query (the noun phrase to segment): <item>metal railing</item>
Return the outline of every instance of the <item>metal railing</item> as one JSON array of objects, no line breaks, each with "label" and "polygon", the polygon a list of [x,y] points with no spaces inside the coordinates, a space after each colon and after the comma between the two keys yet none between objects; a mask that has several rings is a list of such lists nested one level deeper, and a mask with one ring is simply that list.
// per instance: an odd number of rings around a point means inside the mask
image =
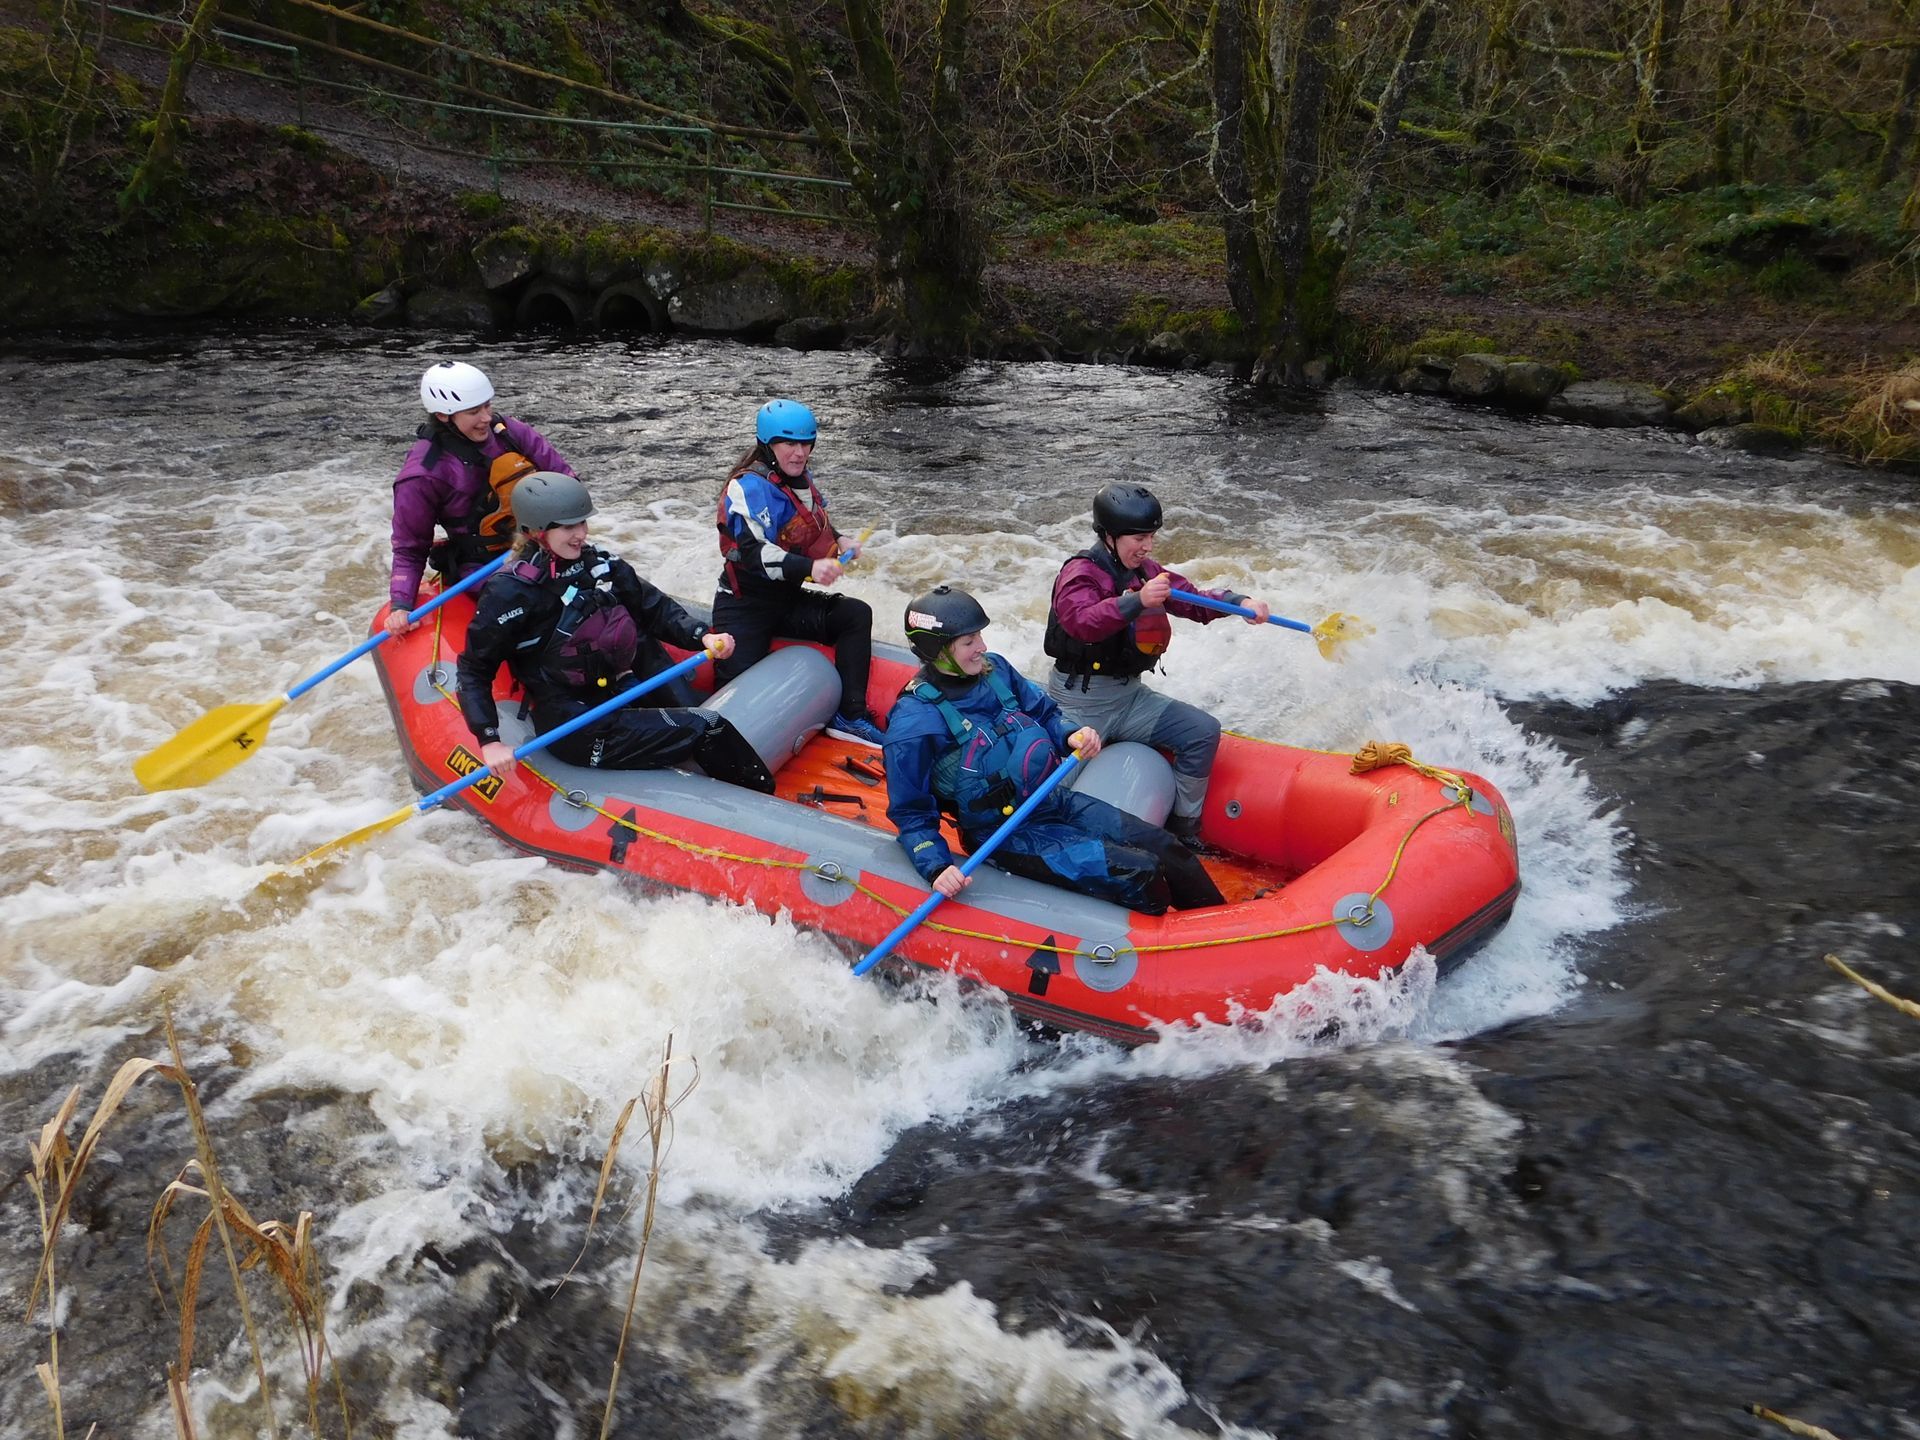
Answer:
[{"label": "metal railing", "polygon": [[[288,62],[290,76],[202,55],[198,64],[292,87],[297,121],[301,129],[374,143],[396,143],[421,153],[454,155],[486,162],[495,193],[500,193],[503,169],[548,167],[613,172],[654,172],[700,178],[703,231],[711,231],[713,211],[719,209],[760,213],[844,225],[861,223],[849,213],[762,204],[724,198],[721,188],[731,178],[848,193],[853,187],[845,180],[796,172],[784,172],[717,163],[717,132],[711,127],[573,117],[532,109],[511,110],[398,92],[315,74],[307,67],[297,44],[259,38],[216,26],[211,33],[222,46],[244,47]],[[434,144],[412,135],[381,136],[309,120],[306,101],[309,89],[322,89],[373,100],[433,109],[437,113],[485,118],[488,130],[487,151]],[[550,127],[559,131],[593,131],[660,151],[660,159],[611,156],[568,157],[515,152],[501,147],[501,122]],[[184,31],[186,22],[110,3],[101,7],[101,40],[171,55],[171,47],[105,33],[108,13],[144,23]],[[652,137],[670,137],[697,150],[700,158],[680,158]],[[403,68],[328,46],[341,59],[383,69]]]}]

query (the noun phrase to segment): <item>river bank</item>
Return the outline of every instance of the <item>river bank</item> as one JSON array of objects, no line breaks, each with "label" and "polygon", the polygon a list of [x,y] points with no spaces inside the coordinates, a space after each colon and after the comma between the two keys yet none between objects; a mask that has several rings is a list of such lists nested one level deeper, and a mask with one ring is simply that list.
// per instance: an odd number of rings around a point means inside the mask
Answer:
[{"label": "river bank", "polygon": [[[203,69],[195,76],[185,194],[158,213],[123,217],[114,204],[129,150],[109,138],[64,170],[59,190],[5,241],[10,263],[0,281],[0,322],[22,331],[215,321],[340,321],[496,333],[521,329],[726,335],[803,349],[900,347],[862,325],[871,301],[865,240],[860,230],[671,202],[550,170],[493,174],[480,158],[424,149],[402,128],[358,112],[308,101],[296,116],[285,90],[236,72]],[[1358,268],[1342,299],[1346,325],[1338,350],[1314,362],[1312,378],[1491,404],[1589,424],[1671,426],[1735,449],[1780,455],[1808,447],[1905,469],[1920,451],[1920,315],[1913,306],[1829,302],[1596,299],[1584,302],[1408,262],[1405,246]],[[1245,370],[1252,353],[1227,305],[1217,234],[1196,216],[1116,218],[1097,214],[1013,226],[1001,235],[988,276],[989,309],[979,351],[995,358]],[[157,79],[158,57],[129,50],[111,57],[133,94]],[[24,154],[0,163],[20,186],[33,189]]]}]

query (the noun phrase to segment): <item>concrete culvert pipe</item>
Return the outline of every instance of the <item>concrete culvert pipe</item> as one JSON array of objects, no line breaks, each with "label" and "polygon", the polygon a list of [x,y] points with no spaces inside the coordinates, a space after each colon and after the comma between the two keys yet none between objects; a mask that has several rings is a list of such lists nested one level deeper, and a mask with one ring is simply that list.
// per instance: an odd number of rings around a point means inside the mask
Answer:
[{"label": "concrete culvert pipe", "polygon": [[590,322],[590,306],[587,297],[570,288],[549,280],[536,280],[522,294],[516,306],[515,321],[520,328],[567,330],[581,328]]},{"label": "concrete culvert pipe", "polygon": [[610,286],[600,294],[594,305],[593,320],[596,328],[607,331],[643,332],[664,331],[669,327],[664,304],[641,282],[628,281]]}]

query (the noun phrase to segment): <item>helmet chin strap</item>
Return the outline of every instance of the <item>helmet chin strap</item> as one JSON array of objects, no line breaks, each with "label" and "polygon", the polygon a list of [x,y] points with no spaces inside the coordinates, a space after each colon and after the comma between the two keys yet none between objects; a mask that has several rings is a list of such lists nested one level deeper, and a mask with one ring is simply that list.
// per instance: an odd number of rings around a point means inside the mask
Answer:
[{"label": "helmet chin strap", "polygon": [[931,663],[933,668],[945,674],[959,676],[965,673],[953,657],[951,644],[941,650]]}]

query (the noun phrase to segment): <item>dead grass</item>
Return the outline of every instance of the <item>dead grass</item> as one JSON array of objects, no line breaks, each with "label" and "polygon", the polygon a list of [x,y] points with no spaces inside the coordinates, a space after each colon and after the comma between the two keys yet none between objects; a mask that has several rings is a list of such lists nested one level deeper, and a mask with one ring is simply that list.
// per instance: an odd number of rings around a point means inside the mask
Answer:
[{"label": "dead grass", "polygon": [[[582,1247],[583,1256],[607,1193],[622,1140],[638,1104],[651,1152],[643,1194],[622,1213],[629,1214],[634,1203],[643,1203],[639,1248],[636,1254],[611,1374],[600,1435],[605,1440],[611,1433],[623,1360],[636,1309],[639,1286],[655,1220],[658,1186],[665,1157],[671,1147],[673,1114],[699,1084],[698,1068],[677,1094],[670,1091],[670,1069],[674,1062],[672,1035],[666,1037],[658,1070],[642,1096],[628,1100],[615,1124],[601,1169]],[[579,1255],[561,1283],[571,1278],[579,1263]]]},{"label": "dead grass", "polygon": [[1755,1416],[1772,1422],[1804,1440],[1839,1440],[1838,1436],[1826,1429],[1808,1424],[1759,1405],[1754,1405],[1749,1408]]},{"label": "dead grass", "polygon": [[1852,458],[1871,464],[1920,460],[1920,362],[1864,362],[1854,367],[1838,368],[1823,365],[1789,342],[1739,364],[1713,382],[1748,397],[1754,422],[1786,429],[1805,439],[1821,442]]},{"label": "dead grass", "polygon": [[[167,1394],[177,1436],[190,1440],[196,1435],[189,1392],[202,1275],[213,1237],[218,1234],[254,1361],[266,1436],[279,1435],[265,1360],[242,1272],[257,1267],[270,1275],[290,1309],[307,1378],[309,1423],[313,1436],[321,1435],[318,1399],[321,1361],[332,1369],[344,1436],[352,1436],[343,1385],[326,1344],[323,1323],[326,1299],[317,1284],[309,1211],[290,1224],[256,1221],[222,1182],[196,1086],[182,1059],[170,1012],[164,1017],[171,1063],[138,1058],[125,1061],[111,1080],[76,1147],[66,1137],[81,1100],[76,1085],[29,1145],[30,1167],[27,1176],[37,1207],[43,1247],[25,1315],[30,1322],[44,1291],[50,1311],[48,1359],[35,1367],[48,1398],[54,1437],[63,1440],[67,1432],[60,1378],[58,1271],[59,1241],[75,1199],[106,1130],[136,1085],[154,1075],[173,1082],[184,1104],[196,1151],[156,1201],[147,1228],[149,1267],[157,1256],[177,1300],[178,1342],[176,1358],[167,1365]],[[176,1205],[187,1198],[205,1201],[208,1210],[193,1232],[177,1287],[164,1241],[166,1224]]]},{"label": "dead grass", "polygon": [[1869,376],[1858,399],[1840,422],[1841,432],[1857,438],[1861,458],[1876,462],[1909,459],[1920,453],[1920,362],[1914,362],[1873,379]]},{"label": "dead grass", "polygon": [[1899,996],[1856,972],[1833,954],[1827,954],[1824,958],[1825,963],[1874,997],[1892,1006],[1911,1018],[1920,1020],[1920,1003]]}]

